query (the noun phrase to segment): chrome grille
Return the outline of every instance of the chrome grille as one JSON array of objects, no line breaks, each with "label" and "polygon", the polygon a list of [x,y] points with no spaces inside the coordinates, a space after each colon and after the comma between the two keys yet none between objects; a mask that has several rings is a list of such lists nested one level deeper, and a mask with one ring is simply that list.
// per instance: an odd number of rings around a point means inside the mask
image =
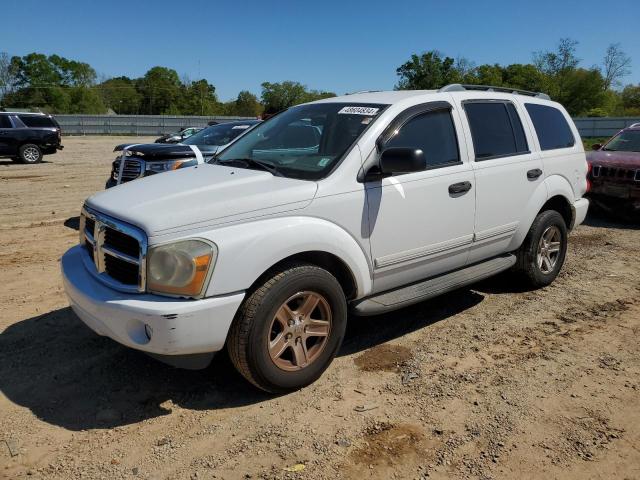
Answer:
[{"label": "chrome grille", "polygon": [[123,223],[85,207],[82,211],[80,218],[80,243],[85,249],[88,254],[87,260],[90,271],[106,284],[115,289],[130,292],[144,292],[146,287],[146,259],[147,243],[145,234],[139,229]]},{"label": "chrome grille", "polygon": [[[121,180],[121,184],[141,177],[144,171],[143,161],[136,159],[130,159],[126,158],[124,162]],[[111,176],[113,180],[118,181],[120,174],[121,157],[119,157],[112,163],[112,169]]]}]

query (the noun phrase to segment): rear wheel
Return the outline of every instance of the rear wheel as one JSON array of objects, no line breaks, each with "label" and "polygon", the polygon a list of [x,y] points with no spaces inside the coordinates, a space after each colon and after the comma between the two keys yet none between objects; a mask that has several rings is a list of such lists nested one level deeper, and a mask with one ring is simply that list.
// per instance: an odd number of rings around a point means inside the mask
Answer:
[{"label": "rear wheel", "polygon": [[37,145],[33,144],[24,144],[19,149],[19,156],[20,160],[24,163],[31,164],[39,163],[42,159],[42,151]]},{"label": "rear wheel", "polygon": [[276,393],[296,390],[310,384],[320,377],[335,356],[344,336],[347,317],[347,308],[344,293],[336,278],[325,270],[313,265],[298,264],[289,266],[268,276],[265,281],[250,294],[241,307],[230,330],[227,345],[230,357],[237,370],[249,381],[265,391]]},{"label": "rear wheel", "polygon": [[517,258],[516,269],[521,275],[527,284],[535,288],[547,286],[555,280],[565,260],[567,248],[567,231],[566,224],[562,216],[558,212],[550,210],[539,213],[534,221],[521,247],[517,252]]}]

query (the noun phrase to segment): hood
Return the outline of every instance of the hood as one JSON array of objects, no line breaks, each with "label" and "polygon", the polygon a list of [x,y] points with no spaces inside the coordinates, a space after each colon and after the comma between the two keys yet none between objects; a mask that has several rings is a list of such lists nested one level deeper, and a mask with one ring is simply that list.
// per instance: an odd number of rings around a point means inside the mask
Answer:
[{"label": "hood", "polygon": [[[126,146],[136,156],[141,158],[146,161],[188,158],[193,158],[196,156],[190,145],[176,144],[164,144],[153,143],[151,144],[123,144],[117,145],[114,149],[115,152],[122,151]],[[198,145],[197,148],[201,151],[204,156],[214,155],[220,146],[208,145]]]},{"label": "hood", "polygon": [[600,165],[610,167],[630,169],[640,168],[640,152],[630,152],[598,150],[598,151],[587,152],[587,161],[592,164]]},{"label": "hood", "polygon": [[121,185],[94,195],[85,201],[88,207],[141,228],[150,236],[209,226],[304,208],[310,203],[316,194],[317,186],[315,182],[273,176],[267,172],[208,164],[203,164],[190,168],[182,169],[148,177]]}]

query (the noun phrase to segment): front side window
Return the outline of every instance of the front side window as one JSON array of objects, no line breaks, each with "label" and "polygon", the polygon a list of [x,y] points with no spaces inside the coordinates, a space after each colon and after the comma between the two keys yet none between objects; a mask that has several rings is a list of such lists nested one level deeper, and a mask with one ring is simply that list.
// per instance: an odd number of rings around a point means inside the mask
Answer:
[{"label": "front side window", "polygon": [[0,115],[0,128],[12,128],[12,125],[10,120],[8,116],[6,115]]},{"label": "front side window", "polygon": [[56,127],[53,121],[48,117],[43,116],[27,115],[19,115],[18,117],[22,122],[26,126],[32,128],[52,128]]},{"label": "front side window", "polygon": [[415,117],[402,126],[397,133],[386,143],[385,148],[398,147],[421,149],[425,155],[428,168],[442,166],[459,162],[459,152],[455,127],[449,110],[439,110],[421,114]]},{"label": "front side window", "polygon": [[572,147],[575,143],[575,139],[567,121],[561,111],[555,108],[543,105],[526,103],[525,106],[534,125],[540,144],[542,151],[549,150]]},{"label": "front side window", "polygon": [[476,161],[515,155],[529,152],[521,121],[514,106],[509,102],[467,102],[464,107],[467,115],[473,140]]},{"label": "front side window", "polygon": [[260,164],[279,175],[300,179],[317,180],[327,175],[356,141],[365,129],[374,122],[387,105],[375,104],[353,104],[328,102],[324,103],[302,105],[291,108],[258,125],[241,137],[219,155],[213,162],[248,168],[255,168]]},{"label": "front side window", "polygon": [[202,145],[221,146],[229,143],[239,135],[247,131],[253,124],[234,124],[220,124],[208,127],[194,134],[181,143],[188,145]]},{"label": "front side window", "polygon": [[640,152],[640,130],[626,130],[611,139],[602,149],[606,151],[617,151]]}]

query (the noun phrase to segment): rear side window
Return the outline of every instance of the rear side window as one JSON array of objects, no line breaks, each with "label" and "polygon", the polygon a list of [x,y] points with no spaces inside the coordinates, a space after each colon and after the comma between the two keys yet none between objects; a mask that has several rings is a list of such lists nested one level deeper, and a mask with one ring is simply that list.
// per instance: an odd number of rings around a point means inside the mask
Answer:
[{"label": "rear side window", "polygon": [[575,143],[575,139],[570,127],[561,111],[555,108],[543,105],[533,104],[524,104],[533,122],[541,147],[542,151],[572,147]]},{"label": "rear side window", "polygon": [[385,147],[403,147],[420,149],[424,152],[428,167],[435,167],[459,162],[459,156],[457,138],[450,112],[446,109],[422,114],[415,117],[402,126],[397,134],[386,143]]},{"label": "rear side window", "polygon": [[8,116],[4,115],[0,115],[0,128],[12,128],[12,125],[10,120]]},{"label": "rear side window", "polygon": [[520,154],[529,152],[521,121],[513,104],[506,102],[470,102],[465,104],[465,110],[469,121],[474,147],[476,160],[478,161]]},{"label": "rear side window", "polygon": [[23,122],[25,126],[35,128],[55,128],[56,126],[51,118],[43,116],[23,115],[19,115],[18,118]]}]

